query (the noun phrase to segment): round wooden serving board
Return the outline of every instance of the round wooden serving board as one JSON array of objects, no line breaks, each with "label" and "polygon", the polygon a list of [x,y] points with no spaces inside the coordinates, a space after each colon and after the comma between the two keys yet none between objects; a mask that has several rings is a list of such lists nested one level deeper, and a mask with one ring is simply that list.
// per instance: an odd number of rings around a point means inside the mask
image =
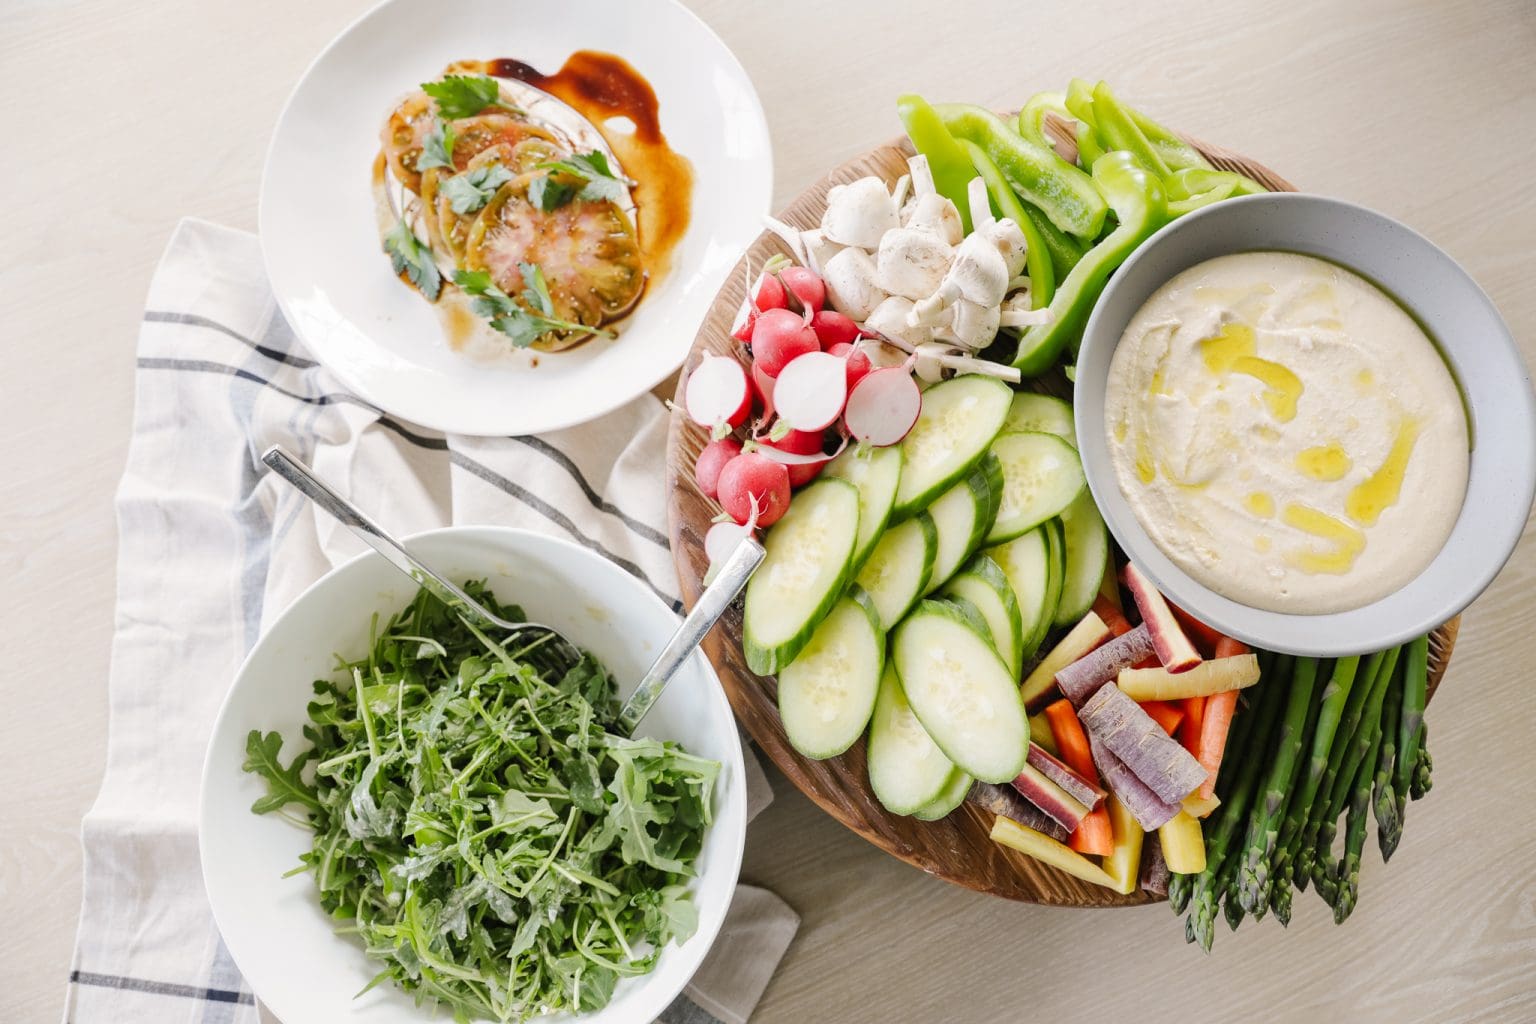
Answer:
[{"label": "round wooden serving board", "polygon": [[[737,717],[763,751],[802,792],[840,822],[885,851],[933,875],[971,889],[1032,903],[1087,907],[1132,906],[1155,901],[1145,893],[1122,896],[1075,878],[989,840],[993,814],[968,802],[944,819],[933,823],[890,814],[881,807],[868,786],[863,739],[840,757],[819,761],[803,757],[787,742],[776,705],[776,680],[756,675],[747,667],[740,644],[742,620],[739,600],[704,641],[704,648],[717,672]],[[699,597],[708,562],[702,538],[721,508],[697,491],[692,466],[708,435],[674,408],[668,436],[668,515],[671,546],[685,604],[692,607]],[[748,275],[775,254],[790,255],[780,239],[766,231],[750,247],[721,290],[696,337],[685,368],[692,369],[703,352],[745,359],[741,345],[730,337],[730,328],[746,294]],[[903,137],[846,162],[800,194],[778,218],[799,229],[818,226],[829,187],[874,174],[891,183],[905,172],[911,144]],[[1294,186],[1255,161],[1191,139],[1217,167],[1239,171],[1275,190],[1295,191]],[[1451,620],[1431,637],[1430,694],[1443,677],[1456,637],[1458,620]],[[1057,372],[1056,379],[1029,383],[1064,395],[1066,384]],[[1059,124],[1048,124],[1056,138],[1070,146],[1070,134]]]}]

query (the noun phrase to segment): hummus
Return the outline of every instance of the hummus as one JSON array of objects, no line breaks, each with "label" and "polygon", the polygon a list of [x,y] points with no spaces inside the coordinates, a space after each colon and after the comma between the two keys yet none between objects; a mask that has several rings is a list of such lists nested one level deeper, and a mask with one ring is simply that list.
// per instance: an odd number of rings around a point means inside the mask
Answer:
[{"label": "hummus", "polygon": [[1322,259],[1282,252],[1251,252],[1215,258],[1177,275],[1156,292],[1130,321],[1113,358],[1106,393],[1106,433],[1118,484],[1136,517],[1162,551],[1191,576],[1218,593],[1257,609],[1317,615],[1360,607],[1398,590],[1421,572],[1440,550],[1460,513],[1468,478],[1469,436],[1458,386],[1431,340],[1403,309],[1367,280]]}]

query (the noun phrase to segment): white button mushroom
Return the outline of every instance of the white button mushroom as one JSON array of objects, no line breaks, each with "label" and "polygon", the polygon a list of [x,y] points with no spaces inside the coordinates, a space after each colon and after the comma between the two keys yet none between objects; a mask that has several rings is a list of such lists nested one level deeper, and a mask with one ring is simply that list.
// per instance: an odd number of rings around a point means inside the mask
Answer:
[{"label": "white button mushroom", "polygon": [[997,305],[983,306],[961,299],[954,304],[949,325],[941,330],[934,332],[937,338],[953,342],[971,351],[976,351],[986,347],[993,341],[1000,325],[1001,310]]},{"label": "white button mushroom", "polygon": [[905,227],[932,232],[951,246],[959,244],[963,237],[963,226],[958,210],[950,199],[937,193],[927,193],[916,197],[909,205],[903,216]]},{"label": "white button mushroom", "polygon": [[845,247],[826,238],[825,233],[818,228],[813,230],[802,231],[800,237],[802,245],[806,253],[806,264],[818,274],[824,274],[824,269],[831,258]]},{"label": "white button mushroom", "polygon": [[913,306],[912,300],[899,296],[890,296],[880,303],[863,322],[866,328],[894,341],[903,342],[910,348],[932,340],[932,331],[929,327],[915,326],[908,322]]},{"label": "white button mushroom", "polygon": [[857,321],[864,321],[879,303],[886,298],[886,293],[877,285],[875,264],[863,249],[851,247],[841,249],[829,258],[823,268],[823,277],[829,299],[834,309]]},{"label": "white button mushroom", "polygon": [[827,199],[827,207],[822,219],[821,228],[826,238],[837,243],[872,250],[876,249],[885,232],[899,227],[898,207],[881,178],[870,176],[830,189]]},{"label": "white button mushroom", "polygon": [[1027,241],[1020,227],[1010,218],[1003,218],[993,224],[988,234],[1004,259],[1010,277],[1017,277],[1023,270],[1026,263]]},{"label": "white button mushroom", "polygon": [[927,297],[939,287],[951,263],[953,249],[941,236],[928,231],[909,228],[899,228],[885,234],[881,239],[876,257],[877,283],[887,292],[914,300]]}]

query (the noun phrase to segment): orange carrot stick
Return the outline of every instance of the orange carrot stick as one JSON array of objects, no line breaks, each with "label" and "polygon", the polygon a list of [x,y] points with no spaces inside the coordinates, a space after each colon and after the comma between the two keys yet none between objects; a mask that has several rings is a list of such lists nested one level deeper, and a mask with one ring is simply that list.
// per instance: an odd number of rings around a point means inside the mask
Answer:
[{"label": "orange carrot stick", "polygon": [[[1231,722],[1237,706],[1238,690],[1211,695],[1206,700],[1196,758],[1209,774],[1199,791],[1201,798],[1208,798],[1213,795]],[[1249,648],[1241,642],[1223,635],[1215,644],[1216,657],[1227,657],[1247,653]]]},{"label": "orange carrot stick", "polygon": [[1183,699],[1181,703],[1185,716],[1180,728],[1179,738],[1183,746],[1193,755],[1198,757],[1199,743],[1207,697],[1192,697]]},{"label": "orange carrot stick", "polygon": [[1108,856],[1112,854],[1115,846],[1112,827],[1106,806],[1102,804],[1081,820],[1077,828],[1069,836],[1068,845],[1072,850],[1085,854]]},{"label": "orange carrot stick", "polygon": [[1185,716],[1184,710],[1173,703],[1155,700],[1142,702],[1140,707],[1161,726],[1168,735],[1172,736],[1178,728]]},{"label": "orange carrot stick", "polygon": [[1116,637],[1131,631],[1133,627],[1120,609],[1101,594],[1094,602],[1092,609],[1111,630]]},{"label": "orange carrot stick", "polygon": [[1046,707],[1044,711],[1058,749],[1058,756],[1074,771],[1093,782],[1097,782],[1098,774],[1094,766],[1087,736],[1069,700],[1063,698]]}]

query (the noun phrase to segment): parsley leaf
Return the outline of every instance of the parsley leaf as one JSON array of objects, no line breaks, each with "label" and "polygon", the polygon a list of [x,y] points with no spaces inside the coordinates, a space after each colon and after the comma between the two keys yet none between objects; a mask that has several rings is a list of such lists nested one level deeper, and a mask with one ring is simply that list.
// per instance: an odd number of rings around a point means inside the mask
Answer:
[{"label": "parsley leaf", "polygon": [[437,118],[431,130],[423,140],[423,148],[416,161],[416,171],[423,172],[434,167],[443,167],[453,171],[454,167],[452,156],[456,137],[452,126],[445,119]]},{"label": "parsley leaf", "polygon": [[520,295],[522,304],[496,286],[488,271],[455,271],[454,282],[473,298],[472,309],[477,315],[487,318],[494,329],[506,335],[516,349],[528,347],[550,333],[569,331],[611,336],[610,332],[556,317],[551,295],[541,269],[536,263],[520,262],[519,267],[525,286]]},{"label": "parsley leaf", "polygon": [[550,174],[546,173],[536,177],[529,183],[527,196],[531,204],[544,212],[550,212],[570,201],[577,191],[572,185],[554,180]]},{"label": "parsley leaf", "polygon": [[471,169],[442,181],[438,189],[448,200],[453,211],[460,215],[466,215],[483,208],[500,186],[510,180],[513,175],[499,163],[490,163],[483,166]]},{"label": "parsley leaf", "polygon": [[472,76],[450,75],[439,81],[422,83],[421,87],[435,102],[443,118],[454,119],[474,116],[489,106],[505,106],[501,100],[499,86],[495,79],[488,76]]},{"label": "parsley leaf", "polygon": [[442,281],[430,248],[421,242],[402,218],[384,237],[384,248],[391,258],[394,271],[397,275],[403,272],[429,301],[436,301],[440,294]]},{"label": "parsley leaf", "polygon": [[540,169],[556,171],[585,181],[579,195],[583,200],[621,202],[630,181],[613,173],[604,154],[600,151],[595,150],[585,154],[575,154],[564,160],[547,162],[539,165]]}]

